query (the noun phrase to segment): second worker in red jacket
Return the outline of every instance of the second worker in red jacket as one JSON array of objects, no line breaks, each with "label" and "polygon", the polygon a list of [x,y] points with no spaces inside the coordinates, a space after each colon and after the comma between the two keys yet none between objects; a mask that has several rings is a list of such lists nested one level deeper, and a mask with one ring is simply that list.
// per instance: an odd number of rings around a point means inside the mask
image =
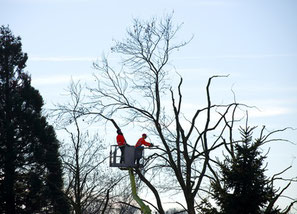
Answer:
[{"label": "second worker in red jacket", "polygon": [[152,146],[154,145],[144,140],[148,137],[147,136],[146,134],[142,134],[142,136],[137,142],[135,146],[136,148],[143,145],[151,147]]},{"label": "second worker in red jacket", "polygon": [[141,145],[149,146],[147,147],[152,147],[153,145],[154,144],[150,143],[145,140],[147,137],[147,135],[146,134],[142,134],[142,136],[137,142],[135,146],[136,150],[135,151],[135,160],[137,165],[139,165],[139,162],[142,156],[143,146]]}]

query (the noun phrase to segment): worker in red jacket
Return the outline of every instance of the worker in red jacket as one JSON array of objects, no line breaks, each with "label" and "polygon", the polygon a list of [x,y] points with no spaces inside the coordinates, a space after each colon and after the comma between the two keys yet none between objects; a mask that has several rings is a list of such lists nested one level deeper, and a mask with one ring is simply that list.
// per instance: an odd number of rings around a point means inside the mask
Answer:
[{"label": "worker in red jacket", "polygon": [[125,147],[127,144],[122,132],[119,128],[117,131],[117,135],[118,134],[116,138],[117,142],[118,145],[121,151],[121,156],[120,163],[123,163],[124,161],[124,157]]},{"label": "worker in red jacket", "polygon": [[135,160],[138,166],[139,164],[139,162],[142,156],[143,147],[142,145],[148,146],[151,147],[153,146],[153,144],[148,142],[145,140],[147,137],[147,135],[146,134],[142,134],[142,136],[137,142],[135,146],[136,150],[135,148]]},{"label": "worker in red jacket", "polygon": [[142,136],[137,142],[135,146],[136,148],[143,145],[151,147],[152,146],[154,145],[144,140],[148,137],[147,136],[146,134],[142,134]]}]

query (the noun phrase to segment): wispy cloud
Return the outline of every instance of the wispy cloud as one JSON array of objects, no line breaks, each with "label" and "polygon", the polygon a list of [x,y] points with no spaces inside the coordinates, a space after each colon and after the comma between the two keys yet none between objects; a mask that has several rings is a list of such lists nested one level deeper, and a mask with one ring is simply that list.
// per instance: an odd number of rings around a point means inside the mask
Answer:
[{"label": "wispy cloud", "polygon": [[[297,54],[248,54],[246,55],[228,55],[198,56],[192,56],[178,57],[174,57],[171,59],[176,60],[189,60],[210,59],[262,59],[267,58],[288,57],[297,57]],[[102,59],[100,57],[90,56],[73,57],[65,56],[53,56],[47,57],[33,56],[28,58],[31,61],[38,61],[43,62],[41,61],[48,62],[67,62],[71,61],[86,62],[92,62],[97,61]],[[118,60],[121,58],[108,57],[108,60]]]},{"label": "wispy cloud", "polygon": [[[102,60],[102,57],[88,56],[75,57],[63,56],[52,56],[48,57],[32,56],[33,57],[29,57],[29,61],[40,62],[97,62]],[[114,61],[119,60],[121,59],[118,57],[108,57],[106,58],[110,61]]]},{"label": "wispy cloud", "polygon": [[182,75],[191,75],[192,78],[194,73],[195,74],[210,76],[208,75],[212,74],[218,74],[222,73],[219,69],[209,68],[204,68],[198,67],[200,68],[180,68],[172,70],[172,72],[174,71]]},{"label": "wispy cloud", "polygon": [[297,54],[248,54],[244,55],[222,55],[204,56],[193,56],[177,57],[173,59],[180,60],[189,60],[208,59],[260,59],[269,58],[288,57],[297,57]]},{"label": "wispy cloud", "polygon": [[32,61],[39,61],[43,62],[41,61],[52,62],[60,62],[75,61],[88,62],[92,62],[97,60],[97,57],[29,57],[29,60]]},{"label": "wispy cloud", "polygon": [[91,80],[92,78],[92,76],[88,75],[77,75],[73,76],[67,75],[56,75],[54,76],[50,76],[42,77],[32,78],[32,84],[36,86],[45,85],[52,85],[70,83],[71,80],[75,81],[82,80]]},{"label": "wispy cloud", "polygon": [[269,107],[271,108],[260,109],[262,110],[257,109],[253,109],[249,110],[249,116],[252,117],[256,118],[263,117],[270,117],[274,116],[285,115],[291,113],[292,111],[291,109],[284,107]]}]

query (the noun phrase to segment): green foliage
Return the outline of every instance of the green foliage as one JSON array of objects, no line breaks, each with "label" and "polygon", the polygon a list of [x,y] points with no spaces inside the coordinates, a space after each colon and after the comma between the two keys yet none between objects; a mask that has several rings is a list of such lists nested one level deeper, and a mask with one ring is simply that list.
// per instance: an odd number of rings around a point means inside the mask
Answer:
[{"label": "green foliage", "polygon": [[263,162],[266,157],[262,155],[259,148],[263,143],[260,139],[256,139],[253,143],[252,136],[254,128],[247,127],[245,128],[240,128],[240,131],[242,138],[240,142],[235,144],[235,150],[233,155],[226,157],[225,161],[220,164],[221,174],[221,178],[220,182],[213,182],[212,187],[214,191],[214,198],[221,209],[220,213],[229,214],[256,214],[264,213],[263,209],[268,203],[274,195],[273,186],[269,185],[268,178],[264,175],[265,169],[263,166]]},{"label": "green foliage", "polygon": [[198,214],[219,214],[219,213],[216,208],[213,207],[211,203],[210,203],[208,199],[203,199],[198,205],[197,209],[196,207],[197,213]]},{"label": "green foliage", "polygon": [[1,26],[0,29],[0,213],[68,213],[68,205],[62,191],[63,184],[61,164],[58,151],[59,145],[53,128],[46,122],[46,118],[42,116],[42,112],[43,100],[38,91],[31,86],[31,80],[29,75],[23,71],[28,56],[22,52],[22,46],[20,37],[14,37],[8,27]]}]

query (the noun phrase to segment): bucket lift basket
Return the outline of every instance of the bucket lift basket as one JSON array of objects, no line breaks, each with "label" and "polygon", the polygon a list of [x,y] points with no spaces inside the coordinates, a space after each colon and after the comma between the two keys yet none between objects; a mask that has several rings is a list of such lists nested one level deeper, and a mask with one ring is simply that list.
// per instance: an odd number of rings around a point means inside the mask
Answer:
[{"label": "bucket lift basket", "polygon": [[[130,168],[137,168],[135,167],[142,168],[143,166],[143,157],[144,151],[143,147],[141,147],[135,148],[134,146],[126,145],[124,148],[124,153],[122,163],[121,160],[121,150],[119,146],[117,145],[111,145],[110,150],[110,167]],[[140,159],[139,164],[136,164],[135,161],[138,157]]]}]

